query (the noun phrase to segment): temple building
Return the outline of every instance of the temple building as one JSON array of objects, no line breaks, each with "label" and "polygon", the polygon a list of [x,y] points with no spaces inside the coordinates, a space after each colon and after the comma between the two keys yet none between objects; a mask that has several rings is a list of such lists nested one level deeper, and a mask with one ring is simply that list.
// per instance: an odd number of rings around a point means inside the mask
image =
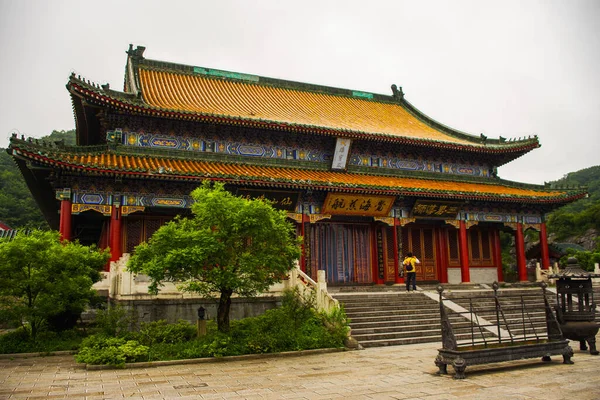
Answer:
[{"label": "temple building", "polygon": [[549,259],[544,218],[549,211],[585,196],[587,191],[578,188],[560,189],[503,180],[497,176],[497,168],[541,146],[537,136],[516,139],[494,138],[464,133],[432,120],[407,101],[401,88],[393,84],[390,96],[315,85],[144,58],[144,47],[128,47],[123,91],[89,82],[73,74],[67,82],[76,121],[77,146],[69,146],[13,136],[8,147],[51,227],[59,230],[64,239],[111,248],[112,262],[120,259],[176,215],[189,213],[191,191],[204,180],[220,181],[235,195],[270,198],[278,208],[285,210],[304,240],[300,268],[315,279],[318,270],[325,270],[328,285],[403,283],[401,259],[409,250],[421,260],[416,280],[446,283],[503,281],[499,234],[503,231],[514,235],[519,280],[527,280],[524,231],[531,228],[540,232],[542,267],[548,269]]}]

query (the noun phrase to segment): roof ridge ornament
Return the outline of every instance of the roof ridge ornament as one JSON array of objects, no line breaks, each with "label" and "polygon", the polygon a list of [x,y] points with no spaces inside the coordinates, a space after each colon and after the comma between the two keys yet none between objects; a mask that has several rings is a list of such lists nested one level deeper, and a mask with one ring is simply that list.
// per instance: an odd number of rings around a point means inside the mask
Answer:
[{"label": "roof ridge ornament", "polygon": [[129,44],[129,48],[126,52],[130,57],[135,59],[137,60],[135,61],[144,59],[143,54],[145,50],[145,46],[137,46],[134,50],[133,48],[133,44]]},{"label": "roof ridge ornament", "polygon": [[391,87],[393,93],[392,97],[396,100],[398,101],[402,101],[404,98],[404,93],[402,87],[398,87],[396,84],[392,84]]}]

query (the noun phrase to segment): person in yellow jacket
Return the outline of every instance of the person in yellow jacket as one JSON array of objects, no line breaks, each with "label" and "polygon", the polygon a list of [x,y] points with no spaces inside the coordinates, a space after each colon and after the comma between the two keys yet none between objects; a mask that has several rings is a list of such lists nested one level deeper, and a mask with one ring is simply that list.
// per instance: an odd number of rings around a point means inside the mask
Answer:
[{"label": "person in yellow jacket", "polygon": [[409,251],[403,261],[403,265],[405,272],[405,276],[406,290],[410,292],[410,287],[412,286],[413,291],[416,291],[416,265],[420,263],[418,259]]}]

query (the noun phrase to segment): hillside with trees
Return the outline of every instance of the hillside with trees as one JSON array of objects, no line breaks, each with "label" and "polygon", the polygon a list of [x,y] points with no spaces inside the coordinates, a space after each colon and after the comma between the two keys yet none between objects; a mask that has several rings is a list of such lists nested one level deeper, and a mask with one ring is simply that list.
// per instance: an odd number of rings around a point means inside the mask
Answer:
[{"label": "hillside with trees", "polygon": [[596,242],[597,236],[600,231],[600,165],[570,173],[561,179],[550,183],[553,187],[576,186],[588,186],[589,197],[577,201],[552,212],[548,217],[548,231],[551,236],[551,240],[577,243],[589,250],[596,248],[597,244]]},{"label": "hillside with trees", "polygon": [[[13,229],[30,228],[48,229],[48,225],[33,198],[18,168],[12,158],[5,149],[0,149],[0,220]],[[67,145],[75,145],[75,130],[61,131],[55,130],[49,135],[42,138],[41,140],[63,143]]]}]

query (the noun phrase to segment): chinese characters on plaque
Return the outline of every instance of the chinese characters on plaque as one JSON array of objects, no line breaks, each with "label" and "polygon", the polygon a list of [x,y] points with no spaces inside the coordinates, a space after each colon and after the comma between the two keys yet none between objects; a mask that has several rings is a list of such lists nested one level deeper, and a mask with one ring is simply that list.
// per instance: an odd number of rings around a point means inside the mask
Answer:
[{"label": "chinese characters on plaque", "polygon": [[351,143],[351,139],[337,138],[331,169],[336,170],[345,170],[347,165],[349,151]]},{"label": "chinese characters on plaque", "polygon": [[322,212],[324,214],[362,215],[363,216],[387,216],[395,200],[395,196],[358,195],[343,194],[333,193],[329,193],[325,200]]},{"label": "chinese characters on plaque", "polygon": [[277,209],[293,212],[295,211],[299,196],[299,192],[290,192],[268,191],[245,189],[238,189],[237,195],[247,199],[265,199],[271,202],[272,206]]},{"label": "chinese characters on plaque", "polygon": [[412,216],[415,217],[455,219],[460,209],[460,204],[458,203],[433,201],[417,200],[414,205],[412,211]]}]

